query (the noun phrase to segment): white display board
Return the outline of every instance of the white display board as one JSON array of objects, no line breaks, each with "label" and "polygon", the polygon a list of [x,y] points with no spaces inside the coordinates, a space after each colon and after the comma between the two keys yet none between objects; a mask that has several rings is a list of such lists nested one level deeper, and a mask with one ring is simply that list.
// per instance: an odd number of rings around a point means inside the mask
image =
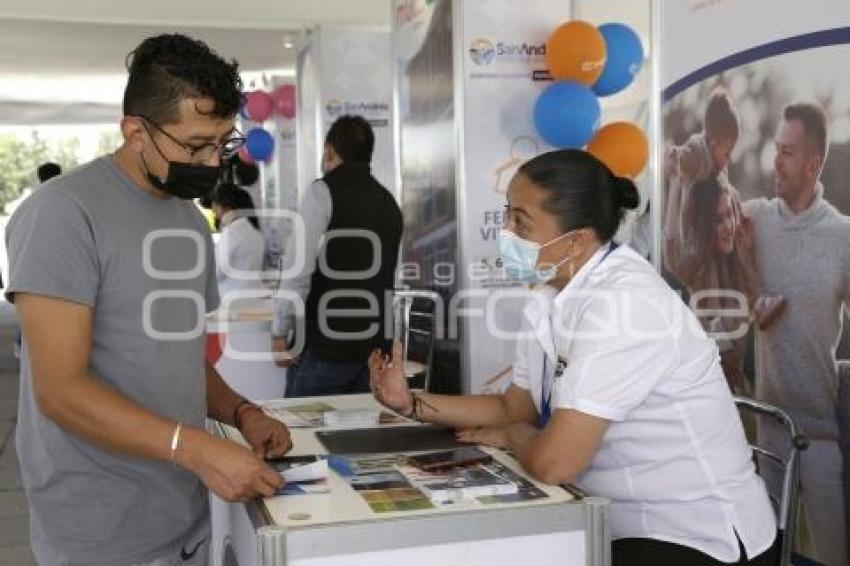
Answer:
[{"label": "white display board", "polygon": [[570,3],[562,0],[535,0],[521,3],[508,0],[483,0],[457,3],[455,76],[462,86],[462,144],[459,183],[459,238],[461,250],[462,287],[469,295],[465,308],[484,310],[485,314],[465,317],[463,339],[465,390],[473,392],[502,390],[509,384],[515,344],[509,334],[518,329],[520,311],[524,302],[518,289],[505,281],[499,261],[497,235],[504,221],[507,185],[520,165],[541,152],[551,149],[538,137],[533,121],[534,104],[540,92],[550,83],[545,58],[545,40],[558,25],[570,19]]},{"label": "white display board", "polygon": [[390,58],[390,33],[388,29],[320,27],[310,31],[307,41],[299,53],[296,70],[298,90],[298,177],[299,191],[304,191],[314,179],[322,176],[320,165],[324,139],[330,125],[341,115],[350,114],[363,116],[372,126],[375,136],[375,147],[372,163],[372,174],[389,190],[397,195],[391,111],[392,84]]},{"label": "white display board", "polygon": [[[846,26],[850,21],[850,4],[841,0],[815,0],[803,3],[793,1],[761,0],[682,0],[675,2],[660,2],[663,46],[687,46],[686,49],[664,49],[662,59],[662,80],[665,88],[701,68],[734,54],[739,54],[753,47],[810,33]],[[772,17],[780,12],[783,17]]]}]

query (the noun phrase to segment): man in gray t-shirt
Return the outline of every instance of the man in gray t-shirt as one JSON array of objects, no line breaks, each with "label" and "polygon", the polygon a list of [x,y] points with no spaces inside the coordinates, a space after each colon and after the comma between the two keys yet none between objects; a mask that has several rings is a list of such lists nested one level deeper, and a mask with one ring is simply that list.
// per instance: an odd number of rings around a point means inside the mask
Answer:
[{"label": "man in gray t-shirt", "polygon": [[[207,487],[231,502],[274,493],[283,480],[262,459],[282,455],[291,447],[287,429],[233,392],[204,357],[204,313],[219,306],[212,247],[208,226],[190,199],[206,193],[217,181],[219,160],[235,148],[233,126],[241,95],[236,65],[227,63],[201,43],[178,34],[148,38],[133,53],[121,127],[125,143],[114,155],[102,157],[44,185],[20,207],[6,227],[11,279],[6,292],[16,305],[24,333],[19,417],[16,442],[30,508],[32,549],[40,564],[204,564],[209,540]],[[239,427],[254,451],[205,433],[206,416]]]}]

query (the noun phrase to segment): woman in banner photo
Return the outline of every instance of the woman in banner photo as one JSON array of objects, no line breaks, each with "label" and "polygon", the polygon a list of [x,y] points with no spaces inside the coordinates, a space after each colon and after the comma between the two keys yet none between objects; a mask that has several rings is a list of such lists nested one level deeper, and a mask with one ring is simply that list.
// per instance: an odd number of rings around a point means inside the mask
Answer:
[{"label": "woman in banner photo", "polygon": [[[700,319],[704,327],[716,341],[720,350],[721,363],[730,388],[736,394],[752,396],[752,385],[743,368],[748,345],[748,330],[750,322],[756,322],[762,330],[767,328],[782,311],[785,303],[782,297],[755,296],[756,283],[751,225],[747,217],[742,215],[740,197],[725,175],[717,175],[696,182],[690,189],[685,211],[677,211],[675,205],[680,199],[671,195],[668,199],[668,206],[664,245],[664,266],[685,285],[691,295],[691,304],[696,309],[714,314]],[[685,234],[679,234],[679,224],[689,227]],[[733,296],[729,291],[738,292],[739,296]],[[754,305],[754,311],[749,311],[749,305]]]},{"label": "woman in banner photo", "polygon": [[720,349],[722,366],[730,388],[737,394],[752,396],[752,385],[743,368],[748,343],[747,339],[749,323],[756,322],[761,330],[768,328],[784,310],[784,297],[758,295],[754,268],[753,233],[751,224],[741,211],[741,198],[727,176],[727,166],[739,134],[738,117],[734,105],[724,89],[715,89],[710,96],[704,113],[703,130],[691,136],[683,145],[671,147],[667,153],[665,166],[668,188],[667,206],[664,229],[664,265],[687,289],[692,296],[692,306],[702,312],[715,313],[701,318],[704,327],[716,341]]},{"label": "woman in banner photo", "polygon": [[500,238],[500,252],[508,270],[537,285],[531,289],[516,350],[512,384],[504,394],[455,396],[411,392],[404,377],[401,346],[396,344],[391,358],[377,351],[370,356],[371,385],[377,401],[407,417],[458,428],[460,440],[510,449],[530,475],[548,484],[574,483],[589,493],[612,499],[613,565],[774,564],[778,550],[775,519],[763,482],[756,474],[742,426],[721,369],[718,350],[694,316],[650,264],[630,248],[611,241],[627,210],[638,206],[638,193],[632,181],[614,176],[599,160],[579,150],[561,150],[540,155],[521,167],[508,188],[508,223]]}]

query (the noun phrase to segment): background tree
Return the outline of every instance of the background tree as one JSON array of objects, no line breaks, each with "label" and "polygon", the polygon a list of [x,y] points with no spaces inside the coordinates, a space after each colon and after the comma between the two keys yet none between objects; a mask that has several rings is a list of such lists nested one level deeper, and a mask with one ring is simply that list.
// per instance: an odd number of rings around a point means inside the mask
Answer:
[{"label": "background tree", "polygon": [[37,130],[33,129],[28,140],[12,133],[0,134],[0,208],[5,208],[6,204],[20,197],[25,189],[33,186],[37,183],[36,170],[39,165],[47,161],[53,161],[59,164],[65,172],[78,165],[79,141],[74,137],[66,138],[53,145],[49,145],[44,139],[40,137]]}]

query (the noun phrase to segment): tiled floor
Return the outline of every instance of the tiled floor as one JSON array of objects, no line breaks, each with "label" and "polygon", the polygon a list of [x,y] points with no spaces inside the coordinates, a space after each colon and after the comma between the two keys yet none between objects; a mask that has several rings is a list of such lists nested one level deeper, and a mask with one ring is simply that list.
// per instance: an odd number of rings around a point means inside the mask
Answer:
[{"label": "tiled floor", "polygon": [[27,504],[21,484],[20,475],[14,444],[14,429],[17,411],[18,387],[18,373],[16,361],[12,355],[12,345],[15,328],[14,316],[11,307],[6,303],[0,300],[0,563],[4,566],[27,566],[35,564],[29,545],[28,520]]}]

